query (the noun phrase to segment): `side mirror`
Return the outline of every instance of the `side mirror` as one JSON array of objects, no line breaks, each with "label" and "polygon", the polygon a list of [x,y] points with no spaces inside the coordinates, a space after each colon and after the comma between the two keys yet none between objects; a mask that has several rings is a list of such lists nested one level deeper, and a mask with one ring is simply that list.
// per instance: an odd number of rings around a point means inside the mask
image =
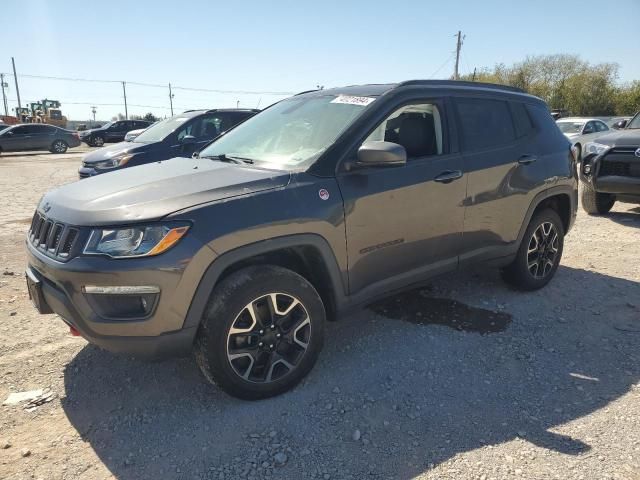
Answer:
[{"label": "side mirror", "polygon": [[618,129],[624,129],[626,126],[628,122],[627,120],[621,120],[617,122],[615,122],[612,126],[613,128]]},{"label": "side mirror", "polygon": [[406,164],[407,156],[405,148],[399,144],[383,141],[370,141],[362,144],[359,148],[357,154],[357,164],[361,166],[368,166],[372,167],[381,166],[398,166]]},{"label": "side mirror", "polygon": [[594,133],[595,131],[593,127],[585,127],[582,133],[583,135],[588,134]]},{"label": "side mirror", "polygon": [[186,135],[180,140],[180,144],[185,145],[189,145],[194,144],[196,143],[196,139],[195,137],[190,135]]}]

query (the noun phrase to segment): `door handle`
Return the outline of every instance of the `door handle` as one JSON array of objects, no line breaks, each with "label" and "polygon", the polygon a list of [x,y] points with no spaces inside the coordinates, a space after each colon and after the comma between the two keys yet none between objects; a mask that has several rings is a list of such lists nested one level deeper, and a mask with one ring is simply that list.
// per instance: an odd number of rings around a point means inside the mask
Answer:
[{"label": "door handle", "polygon": [[518,159],[518,163],[523,165],[527,165],[533,163],[537,161],[537,157],[536,156],[528,155],[523,155]]},{"label": "door handle", "polygon": [[461,171],[457,170],[453,171],[450,170],[443,172],[438,175],[433,180],[440,183],[449,183],[453,181],[462,177],[463,175]]}]

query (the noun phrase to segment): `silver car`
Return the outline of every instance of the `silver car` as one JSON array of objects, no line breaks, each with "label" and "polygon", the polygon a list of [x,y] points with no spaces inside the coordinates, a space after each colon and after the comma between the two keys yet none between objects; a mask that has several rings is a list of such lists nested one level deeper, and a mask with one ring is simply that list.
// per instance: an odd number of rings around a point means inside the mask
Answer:
[{"label": "silver car", "polygon": [[578,159],[581,158],[582,149],[585,144],[609,132],[610,128],[601,120],[595,118],[573,117],[566,117],[555,121],[562,132],[571,142],[576,149]]}]

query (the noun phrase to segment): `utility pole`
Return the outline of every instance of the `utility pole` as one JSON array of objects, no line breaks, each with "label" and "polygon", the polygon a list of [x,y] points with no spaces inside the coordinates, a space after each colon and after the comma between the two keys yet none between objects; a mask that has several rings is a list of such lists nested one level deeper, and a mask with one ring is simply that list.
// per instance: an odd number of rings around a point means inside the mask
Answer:
[{"label": "utility pole", "polygon": [[454,80],[459,80],[459,65],[460,53],[462,46],[464,38],[462,35],[461,31],[458,31],[457,36],[456,58],[455,65],[454,76]]},{"label": "utility pole", "polygon": [[18,106],[19,110],[21,107],[21,103],[19,90],[18,83],[18,78],[16,73],[15,62],[13,57],[10,59],[12,60],[12,64],[14,77],[16,89],[17,98]]},{"label": "utility pole", "polygon": [[125,115],[125,119],[128,119],[127,99],[126,92],[126,82],[124,81],[122,81],[122,83],[124,99]]},{"label": "utility pole", "polygon": [[92,106],[91,109],[91,111],[93,115],[93,122],[95,125],[95,117],[97,109],[97,107],[96,106]]},{"label": "utility pole", "polygon": [[171,85],[170,83],[168,84],[169,90],[169,98],[170,102],[171,116],[173,116],[174,115],[173,106],[172,100],[174,96],[172,93]]},{"label": "utility pole", "polygon": [[475,66],[474,69],[472,81],[476,82],[475,81],[476,77],[476,70],[477,70]]},{"label": "utility pole", "polygon": [[8,106],[6,97],[5,92],[5,87],[9,87],[7,86],[9,85],[4,82],[4,74],[0,72],[0,85],[2,89],[3,102],[5,115],[7,116],[9,115],[8,110]]}]

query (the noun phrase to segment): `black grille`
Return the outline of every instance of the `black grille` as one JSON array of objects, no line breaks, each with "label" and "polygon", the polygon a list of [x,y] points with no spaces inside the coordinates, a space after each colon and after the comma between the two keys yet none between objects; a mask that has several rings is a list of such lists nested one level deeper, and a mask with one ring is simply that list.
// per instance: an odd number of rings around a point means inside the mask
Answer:
[{"label": "black grille", "polygon": [[635,152],[636,148],[624,147],[616,147],[609,152],[603,159],[599,172],[599,176],[607,176],[640,177],[640,158],[635,156]]},{"label": "black grille", "polygon": [[63,261],[68,260],[74,251],[78,238],[79,231],[78,229],[47,218],[37,211],[34,215],[28,235],[29,242],[35,247],[44,253],[57,259]]}]

